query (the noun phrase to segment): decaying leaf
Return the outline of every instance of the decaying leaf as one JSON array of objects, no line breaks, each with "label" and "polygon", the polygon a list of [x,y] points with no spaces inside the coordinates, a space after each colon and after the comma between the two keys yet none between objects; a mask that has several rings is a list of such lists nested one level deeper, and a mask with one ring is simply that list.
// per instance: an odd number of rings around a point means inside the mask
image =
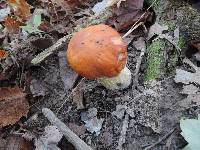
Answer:
[{"label": "decaying leaf", "polygon": [[180,93],[184,94],[188,94],[188,95],[192,94],[196,94],[198,92],[199,88],[192,84],[188,84],[190,85],[185,85],[183,88],[182,92]]},{"label": "decaying leaf", "polygon": [[83,125],[80,126],[75,124],[76,123],[69,123],[68,126],[75,134],[79,136],[84,134],[86,130],[85,126]]},{"label": "decaying leaf", "polygon": [[103,0],[103,1],[97,3],[92,9],[93,12],[97,14],[103,11],[108,7],[107,2],[107,0]]},{"label": "decaying leaf", "polygon": [[174,79],[176,83],[182,83],[184,84],[195,83],[199,85],[200,85],[200,68],[199,68],[192,63],[189,59],[186,58],[182,61],[185,63],[189,65],[189,66],[195,70],[195,72],[194,73],[190,72],[180,69],[176,69],[176,75]]},{"label": "decaying leaf", "polygon": [[[114,25],[117,30],[120,30],[127,29],[135,23],[139,19],[141,20],[138,22],[147,22],[147,21],[151,22],[152,20],[153,13],[152,13],[149,11],[146,12],[142,10],[143,6],[143,0],[127,0],[125,1],[121,1],[120,6],[119,8],[116,7],[114,12],[114,16],[110,18],[107,20],[107,24],[112,25]],[[141,18],[139,17],[144,16]]]},{"label": "decaying leaf", "polygon": [[8,150],[34,150],[33,143],[24,139],[24,138],[17,136],[10,136],[5,140],[7,140],[6,147],[5,149]]},{"label": "decaying leaf", "polygon": [[193,41],[189,44],[198,51],[200,52],[200,41]]},{"label": "decaying leaf", "polygon": [[107,0],[107,6],[109,7],[110,6],[114,6],[112,5],[118,4],[119,7],[121,5],[119,4],[123,1],[127,1],[125,0]]},{"label": "decaying leaf", "polygon": [[97,119],[97,117],[94,118],[90,120],[85,121],[86,125],[85,123],[85,126],[89,132],[94,133],[95,132],[97,136],[100,134],[100,130],[101,130],[103,122],[104,122],[104,118]]},{"label": "decaying leaf", "polygon": [[8,52],[2,49],[0,49],[0,60],[6,58],[8,56]]},{"label": "decaying leaf", "polygon": [[101,136],[100,141],[107,146],[107,147],[112,145],[113,141],[113,134],[109,132],[104,132]]},{"label": "decaying leaf", "polygon": [[114,5],[117,4],[118,8],[119,7],[122,1],[126,1],[124,0],[104,0],[102,1],[97,3],[92,9],[93,12],[95,13],[99,13],[105,10],[106,8]]},{"label": "decaying leaf", "polygon": [[6,146],[6,140],[7,139],[3,138],[3,134],[0,130],[0,150],[4,150]]},{"label": "decaying leaf", "polygon": [[20,22],[15,19],[11,18],[12,17],[8,17],[6,18],[5,19],[5,25],[7,33],[12,34],[10,35],[14,34],[18,34],[20,30],[20,26],[24,24]]},{"label": "decaying leaf", "polygon": [[87,111],[89,112],[82,112],[81,115],[81,120],[85,122],[85,126],[88,131],[92,133],[94,133],[95,132],[97,136],[100,134],[100,130],[101,130],[104,119],[105,118],[98,119],[96,115],[97,115],[97,109],[95,108],[91,108]]},{"label": "decaying leaf", "polygon": [[44,83],[35,79],[34,79],[31,81],[30,90],[33,95],[33,97],[41,96],[45,96],[47,92],[47,90],[44,85]]},{"label": "decaying leaf", "polygon": [[4,20],[10,13],[10,7],[6,6],[8,7],[2,8],[0,8],[0,21],[4,21]]},{"label": "decaying leaf", "polygon": [[199,150],[200,148],[200,141],[199,143],[200,135],[200,116],[199,114],[198,119],[181,119],[180,122],[180,127],[182,131],[181,134],[188,143],[188,145],[182,150]]},{"label": "decaying leaf", "polygon": [[8,0],[8,4],[11,6],[14,11],[15,15],[17,16],[24,21],[28,20],[31,15],[30,10],[31,7],[30,6],[26,1],[27,0]]},{"label": "decaying leaf", "polygon": [[199,92],[195,94],[191,94],[186,97],[186,98],[181,101],[180,100],[177,104],[182,107],[186,109],[196,106],[200,106],[200,93]]},{"label": "decaying leaf", "polygon": [[60,74],[61,79],[63,82],[65,89],[66,90],[68,90],[72,88],[78,76],[78,74],[74,72],[68,64],[66,58],[66,52],[62,51],[58,53],[59,60]]},{"label": "decaying leaf", "polygon": [[58,148],[57,145],[58,143],[61,139],[63,135],[62,134],[57,128],[56,126],[49,126],[45,127],[45,130],[42,136],[39,138],[35,140],[35,144],[36,150],[60,150],[59,146]]},{"label": "decaying leaf", "polygon": [[83,91],[82,87],[84,83],[82,81],[80,84],[79,82],[79,86],[78,84],[75,89],[74,88],[72,95],[73,93],[73,104],[74,102],[77,106],[77,109],[81,109],[85,108],[83,104]]},{"label": "decaying leaf", "polygon": [[166,26],[161,25],[157,23],[156,23],[152,25],[149,30],[148,35],[148,39],[147,37],[148,41],[150,39],[155,35],[157,35],[158,36],[163,34],[163,32],[168,30],[168,27]]},{"label": "decaying leaf", "polygon": [[17,122],[22,116],[26,116],[28,112],[28,103],[25,97],[26,94],[22,92],[22,90],[18,87],[16,86],[12,88],[10,87],[4,87],[0,88],[0,128],[5,126],[7,125],[11,125]]},{"label": "decaying leaf", "polygon": [[68,11],[70,10],[68,9],[73,9],[80,6],[85,4],[88,0],[51,0],[51,1],[59,6],[65,7],[64,8]]},{"label": "decaying leaf", "polygon": [[123,105],[117,105],[116,107],[116,111],[112,112],[112,115],[116,116],[117,118],[122,119],[124,116],[124,114],[127,108],[127,106]]}]

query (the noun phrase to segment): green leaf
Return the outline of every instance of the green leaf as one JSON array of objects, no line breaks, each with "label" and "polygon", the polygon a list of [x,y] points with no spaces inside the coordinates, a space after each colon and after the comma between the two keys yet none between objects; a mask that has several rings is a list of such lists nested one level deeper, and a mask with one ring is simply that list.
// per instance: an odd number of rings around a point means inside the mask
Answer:
[{"label": "green leaf", "polygon": [[23,30],[28,32],[29,33],[38,33],[42,32],[42,31],[36,28],[30,24],[25,25],[27,26],[21,26],[21,27]]},{"label": "green leaf", "polygon": [[35,12],[33,14],[32,19],[28,22],[26,26],[22,26],[21,28],[25,31],[27,31],[29,33],[38,33],[42,32],[42,31],[38,29],[38,28],[42,22],[41,20],[42,20],[41,16],[41,12],[39,10],[35,10]]},{"label": "green leaf", "polygon": [[200,116],[199,114],[198,119],[181,119],[180,122],[180,126],[182,131],[181,134],[188,143],[188,145],[182,150],[200,150]]},{"label": "green leaf", "polygon": [[36,14],[35,16],[34,14],[33,21],[33,25],[36,27],[34,28],[38,28],[42,22],[41,19],[41,14]]}]

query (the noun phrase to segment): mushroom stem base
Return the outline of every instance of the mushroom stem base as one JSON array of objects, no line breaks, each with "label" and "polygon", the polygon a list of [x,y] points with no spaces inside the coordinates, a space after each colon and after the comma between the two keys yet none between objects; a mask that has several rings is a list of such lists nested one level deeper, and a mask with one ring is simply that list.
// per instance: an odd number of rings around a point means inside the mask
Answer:
[{"label": "mushroom stem base", "polygon": [[131,74],[130,70],[126,67],[119,73],[119,75],[114,77],[108,78],[109,77],[104,77],[97,79],[98,82],[108,89],[113,90],[123,89],[128,87],[130,85],[131,81]]}]

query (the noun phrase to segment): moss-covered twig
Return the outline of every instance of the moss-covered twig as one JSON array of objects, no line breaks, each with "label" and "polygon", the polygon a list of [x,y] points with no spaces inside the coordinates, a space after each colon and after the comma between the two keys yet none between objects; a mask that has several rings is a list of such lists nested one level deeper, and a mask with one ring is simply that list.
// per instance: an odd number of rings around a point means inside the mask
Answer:
[{"label": "moss-covered twig", "polygon": [[41,62],[50,55],[54,52],[61,48],[64,45],[62,44],[66,44],[66,42],[70,40],[73,34],[78,31],[82,28],[86,27],[90,25],[101,24],[99,23],[105,22],[111,15],[112,17],[112,11],[110,9],[106,9],[106,10],[100,13],[88,18],[83,24],[78,25],[75,27],[73,32],[71,33],[70,33],[57,41],[55,44],[50,47],[46,49],[35,57],[36,58],[32,59],[31,63],[35,65]]}]

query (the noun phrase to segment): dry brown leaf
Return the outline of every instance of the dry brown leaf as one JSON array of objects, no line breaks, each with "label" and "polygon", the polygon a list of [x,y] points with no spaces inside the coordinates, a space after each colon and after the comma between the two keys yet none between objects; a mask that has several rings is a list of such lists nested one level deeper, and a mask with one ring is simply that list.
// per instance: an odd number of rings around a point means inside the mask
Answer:
[{"label": "dry brown leaf", "polygon": [[77,78],[78,78],[78,74],[72,70],[68,63],[66,59],[66,52],[64,51],[60,51],[58,54],[59,59],[60,75],[61,79],[63,82],[65,90],[67,90],[72,89],[75,83]]},{"label": "dry brown leaf", "polygon": [[188,47],[186,51],[185,52],[186,57],[191,58],[193,55],[194,57],[197,61],[200,61],[200,40],[199,39],[195,39],[188,42]]},{"label": "dry brown leaf", "polygon": [[2,49],[0,49],[0,60],[6,58],[8,56],[8,52]]},{"label": "dry brown leaf", "polygon": [[80,82],[78,86],[77,84],[77,86],[74,90],[72,94],[73,96],[73,103],[77,105],[77,109],[84,109],[85,108],[83,104],[83,91],[82,87],[84,83],[82,81],[81,84]]},{"label": "dry brown leaf", "polygon": [[83,125],[80,126],[75,124],[76,123],[69,123],[68,126],[75,134],[79,136],[84,134],[86,130],[85,126]]},{"label": "dry brown leaf", "polygon": [[89,1],[87,0],[61,0],[67,2],[71,9],[72,7],[72,9],[78,7],[87,3]]},{"label": "dry brown leaf", "polygon": [[20,25],[21,26],[24,24],[10,17],[6,17],[8,18],[5,18],[4,22],[5,20],[5,26],[7,30],[7,33],[12,34],[10,35],[15,34],[19,33],[20,29]]},{"label": "dry brown leaf", "polygon": [[8,4],[12,7],[16,16],[17,16],[24,21],[28,20],[31,15],[30,8],[31,8],[30,5],[25,1],[27,0],[8,0]]},{"label": "dry brown leaf", "polygon": [[44,21],[39,25],[38,29],[44,31],[45,32],[49,32],[49,31],[52,27],[50,23],[48,21]]},{"label": "dry brown leaf", "polygon": [[200,41],[192,41],[191,43],[190,41],[190,46],[194,48],[195,49],[200,52]]},{"label": "dry brown leaf", "polygon": [[7,79],[3,73],[0,73],[0,81],[5,80]]},{"label": "dry brown leaf", "polygon": [[22,116],[26,116],[28,112],[28,107],[29,109],[28,103],[25,98],[25,96],[26,94],[22,92],[22,90],[18,87],[16,86],[12,88],[10,87],[4,87],[0,88],[0,128],[5,126],[7,125],[11,125],[17,122]]},{"label": "dry brown leaf", "polygon": [[[122,1],[120,2],[120,6],[118,9],[117,7],[115,8],[114,13],[115,15],[107,20],[107,24],[114,26],[117,30],[121,30],[126,29],[133,25],[139,18],[140,22],[144,22],[151,21],[153,13],[152,13],[148,11],[146,12],[142,10],[143,8],[143,4],[144,0],[125,0],[127,1]],[[145,15],[140,19],[141,16],[145,13]]]},{"label": "dry brown leaf", "polygon": [[8,150],[31,150],[35,149],[33,147],[33,143],[24,139],[24,138],[17,136],[10,136],[9,138],[8,136],[6,147],[5,149]]}]

